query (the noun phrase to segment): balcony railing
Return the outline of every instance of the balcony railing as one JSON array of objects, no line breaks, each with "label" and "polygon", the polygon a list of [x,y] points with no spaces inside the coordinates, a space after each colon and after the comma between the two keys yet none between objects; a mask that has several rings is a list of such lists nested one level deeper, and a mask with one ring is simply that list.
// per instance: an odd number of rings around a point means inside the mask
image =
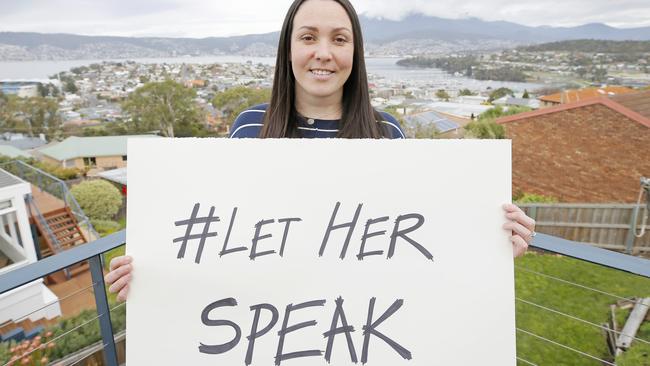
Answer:
[{"label": "balcony railing", "polygon": [[[34,280],[41,278],[84,260],[89,260],[97,312],[97,316],[93,320],[98,319],[100,325],[105,364],[111,366],[118,365],[114,334],[111,325],[110,312],[104,284],[101,259],[103,253],[125,244],[126,235],[124,230],[111,235],[53,256],[0,276],[0,293],[4,293]],[[533,247],[544,252],[554,253],[602,266],[626,272],[645,279],[650,279],[650,260],[619,253],[539,233],[535,240]],[[616,364],[598,356],[570,346],[546,336],[539,335],[529,329],[517,327],[518,334],[527,336],[548,344],[559,349],[574,353],[597,364],[612,365]],[[527,268],[523,268],[516,264],[518,270],[528,272],[584,290],[625,300],[631,299],[566,279],[560,278]],[[517,301],[533,307],[541,312],[550,313],[590,326],[606,330],[604,326],[535,302],[517,297]],[[650,341],[624,333],[625,330],[615,332],[620,336],[624,336],[639,343],[650,344]],[[518,363],[528,365],[537,365],[518,354]],[[564,300],[570,302],[570,298]]]}]

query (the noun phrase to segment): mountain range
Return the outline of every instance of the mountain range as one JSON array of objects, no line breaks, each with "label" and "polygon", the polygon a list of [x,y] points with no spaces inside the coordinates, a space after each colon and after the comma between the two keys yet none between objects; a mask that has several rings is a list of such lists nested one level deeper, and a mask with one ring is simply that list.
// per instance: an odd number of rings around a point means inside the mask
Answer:
[{"label": "mountain range", "polygon": [[[475,18],[459,19],[447,19],[422,15],[411,15],[398,21],[360,16],[367,51],[374,56],[386,55],[443,54],[451,52],[508,48],[524,45],[575,39],[626,40],[650,40],[650,27],[629,29],[614,28],[600,23],[582,25],[575,27],[552,27],[548,26],[532,27],[505,21],[486,21]],[[0,60],[37,60],[82,59],[161,57],[237,54],[251,56],[274,56],[280,32],[230,37],[185,38],[90,36],[63,34],[0,32]]]}]

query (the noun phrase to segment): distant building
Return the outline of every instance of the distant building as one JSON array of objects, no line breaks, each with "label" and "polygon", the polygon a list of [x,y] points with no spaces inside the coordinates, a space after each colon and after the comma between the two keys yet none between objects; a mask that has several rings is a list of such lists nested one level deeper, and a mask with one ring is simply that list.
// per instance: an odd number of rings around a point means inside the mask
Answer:
[{"label": "distant building", "polygon": [[15,95],[21,98],[28,98],[35,97],[39,95],[38,90],[38,84],[9,83],[0,83],[0,92],[7,95]]},{"label": "distant building", "polygon": [[39,84],[43,85],[50,84],[59,89],[61,89],[61,85],[58,80],[44,79],[2,79],[0,82],[0,91],[5,94],[10,95],[14,95],[23,98],[35,97],[39,95]]},{"label": "distant building", "polygon": [[608,203],[613,202],[636,202],[639,190],[639,178],[650,176],[650,92],[617,96],[611,99],[604,97],[561,105],[501,118],[496,121],[505,127],[507,137],[512,139],[513,173],[513,192],[533,193],[556,197],[562,202]]},{"label": "distant building", "polygon": [[589,88],[569,90],[564,91],[555,94],[544,96],[537,98],[540,100],[542,108],[564,104],[584,101],[602,97],[609,97],[622,94],[636,93],[635,90],[627,87],[617,86],[606,86],[608,87],[596,88]]},{"label": "distant building", "polygon": [[33,157],[29,154],[13,146],[9,145],[0,145],[0,156],[5,156],[13,159],[21,157],[24,158],[29,158]]},{"label": "distant building", "polygon": [[524,107],[534,109],[539,109],[541,105],[540,101],[536,99],[522,98],[518,98],[507,96],[501,98],[494,101],[493,102],[494,105],[511,106]]},{"label": "distant building", "polygon": [[11,146],[20,150],[26,151],[30,151],[40,147],[47,144],[44,133],[37,137],[30,137],[25,135],[21,133],[5,133],[0,136],[0,146]]},{"label": "distant building", "polygon": [[125,167],[127,164],[127,142],[128,138],[137,137],[158,137],[151,135],[140,135],[138,136],[112,136],[90,137],[70,137],[61,142],[40,149],[36,154],[43,161],[66,168],[91,169],[98,171],[108,170]]},{"label": "distant building", "polygon": [[406,129],[415,129],[427,126],[431,126],[443,137],[459,137],[459,132],[463,126],[471,121],[467,120],[462,123],[460,119],[445,115],[441,113],[433,111],[428,111],[405,117]]},{"label": "distant building", "polygon": [[494,106],[487,105],[465,104],[461,103],[441,102],[432,102],[423,107],[449,115],[457,117],[469,119],[473,116],[475,117],[492,108]]}]

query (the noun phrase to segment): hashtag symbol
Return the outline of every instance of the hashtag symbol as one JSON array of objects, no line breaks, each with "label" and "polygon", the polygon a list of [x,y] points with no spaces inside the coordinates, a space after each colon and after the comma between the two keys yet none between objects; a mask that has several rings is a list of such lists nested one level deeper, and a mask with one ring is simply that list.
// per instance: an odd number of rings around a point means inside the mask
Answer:
[{"label": "hashtag symbol", "polygon": [[[199,264],[200,262],[205,242],[207,238],[217,236],[217,232],[209,232],[210,225],[211,223],[220,221],[219,217],[214,216],[215,207],[213,205],[210,209],[208,216],[204,217],[197,217],[199,212],[200,204],[196,203],[193,208],[190,218],[188,219],[175,222],[175,226],[186,226],[185,236],[174,238],[173,243],[182,242],[177,256],[178,260],[184,258],[187,247],[188,241],[199,239],[199,246],[196,254],[195,263]],[[203,226],[201,234],[192,234],[192,229],[195,224],[203,224]]]}]

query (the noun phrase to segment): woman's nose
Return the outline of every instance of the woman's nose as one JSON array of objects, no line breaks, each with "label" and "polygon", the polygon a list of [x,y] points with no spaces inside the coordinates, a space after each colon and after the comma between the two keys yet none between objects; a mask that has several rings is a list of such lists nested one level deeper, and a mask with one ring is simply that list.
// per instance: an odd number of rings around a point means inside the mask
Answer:
[{"label": "woman's nose", "polygon": [[327,61],[331,59],[331,53],[330,46],[329,42],[325,41],[318,42],[318,46],[315,52],[315,58],[318,60],[323,61]]}]

